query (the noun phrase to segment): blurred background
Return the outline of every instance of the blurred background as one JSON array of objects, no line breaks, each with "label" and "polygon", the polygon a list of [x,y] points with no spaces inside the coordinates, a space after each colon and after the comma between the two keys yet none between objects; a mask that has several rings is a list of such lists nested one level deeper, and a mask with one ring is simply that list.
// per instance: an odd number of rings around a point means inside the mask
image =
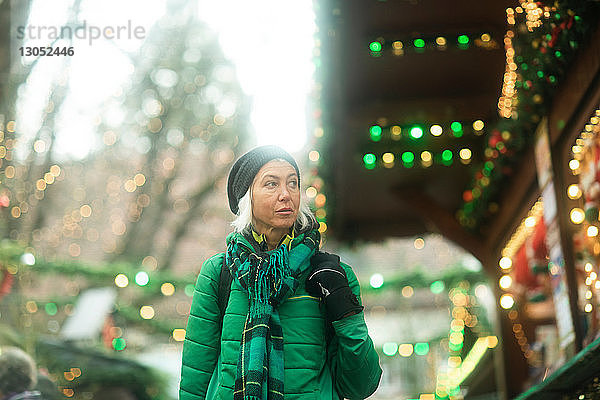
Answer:
[{"label": "blurred background", "polygon": [[174,0],[0,0],[0,345],[20,346],[35,358],[41,374],[54,383],[44,392],[48,398],[169,400],[177,398],[182,347],[195,279],[204,260],[223,249],[232,218],[226,202],[226,178],[234,159],[256,145],[277,144],[293,154],[301,166],[303,191],[318,219],[325,251],[336,252],[354,268],[360,280],[366,319],[385,373],[373,399],[506,399],[532,388],[523,398],[549,398],[537,384],[554,381],[553,393],[584,395],[597,389],[598,372],[588,368],[586,376],[546,379],[597,338],[596,291],[598,216],[594,189],[596,154],[592,143],[598,130],[598,1],[500,1],[493,4],[426,0],[314,1],[310,2]]}]

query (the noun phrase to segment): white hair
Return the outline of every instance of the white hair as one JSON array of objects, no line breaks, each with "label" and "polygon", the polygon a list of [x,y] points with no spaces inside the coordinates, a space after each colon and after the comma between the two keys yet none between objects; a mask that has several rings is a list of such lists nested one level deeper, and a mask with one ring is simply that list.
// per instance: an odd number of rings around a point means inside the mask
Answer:
[{"label": "white hair", "polygon": [[[240,233],[252,225],[252,207],[251,203],[252,191],[252,184],[250,187],[244,196],[238,201],[238,212],[235,219],[230,223],[234,228],[234,232]],[[301,232],[310,227],[311,225],[316,224],[316,219],[310,208],[302,195],[300,197],[300,206],[296,221],[296,228]]]}]

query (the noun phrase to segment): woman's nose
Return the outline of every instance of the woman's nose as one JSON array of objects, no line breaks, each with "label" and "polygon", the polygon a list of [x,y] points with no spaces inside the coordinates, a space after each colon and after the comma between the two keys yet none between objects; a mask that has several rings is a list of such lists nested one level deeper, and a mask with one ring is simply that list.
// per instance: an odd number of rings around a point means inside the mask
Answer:
[{"label": "woman's nose", "polygon": [[290,196],[289,190],[284,186],[283,185],[279,195],[279,199],[281,200],[285,200],[289,198]]}]

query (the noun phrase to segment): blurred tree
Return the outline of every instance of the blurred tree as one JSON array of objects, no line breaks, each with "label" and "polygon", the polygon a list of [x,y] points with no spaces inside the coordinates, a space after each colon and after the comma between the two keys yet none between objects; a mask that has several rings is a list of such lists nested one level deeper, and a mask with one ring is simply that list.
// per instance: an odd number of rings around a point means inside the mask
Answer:
[{"label": "blurred tree", "polygon": [[[0,303],[3,323],[16,328],[28,342],[41,333],[59,334],[61,324],[71,313],[78,294],[88,288],[113,284],[114,275],[100,279],[94,274],[107,269],[94,266],[107,262],[118,272],[133,273],[141,263],[149,272],[184,264],[178,275],[195,272],[204,258],[223,246],[230,216],[225,195],[226,173],[248,134],[249,101],[237,81],[234,69],[222,53],[216,35],[197,19],[196,3],[184,0],[167,0],[165,14],[153,25],[141,47],[132,54],[122,50],[116,41],[108,41],[131,66],[131,76],[98,110],[89,154],[81,159],[72,158],[61,145],[61,131],[81,110],[73,75],[76,57],[39,58],[27,65],[14,56],[10,69],[0,56],[0,73],[9,80],[0,79],[0,205],[0,237],[14,239],[19,250],[10,263],[0,257],[0,272],[11,279]],[[139,315],[141,305],[155,305],[157,315],[151,322],[167,319],[170,325],[183,328],[190,300],[186,283],[176,283],[177,291],[168,295],[161,294],[161,288],[133,287],[119,291],[115,312],[117,327],[128,340],[128,348],[140,349],[144,341],[134,334],[129,343],[130,321],[137,318],[137,327],[144,321]],[[47,80],[48,86],[35,95],[40,102],[26,108],[17,102],[33,83],[26,78],[53,61],[63,63]],[[56,275],[50,279],[30,268],[21,256],[25,251],[40,263],[47,259],[77,266],[78,275],[49,267],[44,270]],[[27,25],[30,1],[13,2],[18,7],[8,10],[7,0],[0,2],[0,24],[11,15],[13,25]],[[74,0],[65,19],[68,25],[81,26],[83,11],[90,0]],[[39,120],[39,125],[25,134],[19,127],[22,123]],[[5,44],[10,33],[5,30],[0,33],[0,52],[9,51]],[[167,270],[162,281],[177,282]],[[158,333],[150,324],[145,324],[147,332]],[[149,344],[172,340],[164,337]],[[133,317],[124,318],[130,309]]]},{"label": "blurred tree", "polygon": [[[247,104],[236,81],[233,68],[225,59],[219,47],[217,37],[195,18],[197,14],[196,4],[179,0],[168,1],[168,12],[154,27],[138,56],[133,81],[137,83],[127,93],[123,101],[128,113],[116,136],[133,135],[137,138],[133,145],[145,153],[137,163],[137,174],[125,189],[133,192],[128,201],[127,226],[112,258],[138,262],[150,254],[159,259],[158,268],[169,268],[174,260],[178,245],[190,228],[207,209],[207,201],[214,192],[215,184],[224,178],[235,155],[234,151],[245,136],[247,117]],[[122,140],[117,145],[131,147]]]},{"label": "blurred tree", "polygon": [[[11,205],[6,212],[10,222],[6,234],[46,256],[83,258],[89,261],[120,260],[139,263],[146,259],[159,268],[170,269],[191,227],[199,227],[214,211],[221,220],[227,207],[223,189],[215,201],[215,189],[221,185],[240,143],[246,136],[249,104],[236,80],[234,69],[221,52],[216,35],[197,19],[196,4],[181,0],[168,0],[165,15],[155,23],[137,54],[129,55],[133,69],[130,81],[103,106],[97,121],[98,138],[89,155],[81,161],[68,160],[56,146],[59,130],[56,120],[62,118],[64,103],[77,104],[70,89],[69,61],[53,79],[46,104],[41,113],[42,123],[33,138],[21,138],[23,150],[6,180]],[[69,23],[76,27],[81,0],[77,0],[70,10]],[[30,110],[19,118],[31,118]]]},{"label": "blurred tree", "polygon": [[[17,36],[11,43],[10,53],[14,54],[8,78],[8,88],[1,107],[6,110],[6,164],[3,171],[6,188],[4,193],[10,205],[10,215],[6,215],[8,221],[7,234],[12,238],[29,244],[32,239],[32,232],[44,224],[45,211],[51,209],[49,201],[38,207],[41,201],[48,193],[43,193],[49,180],[50,168],[54,163],[56,136],[56,118],[69,91],[68,82],[65,72],[69,70],[72,57],[55,57],[62,65],[61,74],[52,77],[45,106],[41,111],[41,122],[32,139],[21,137],[20,123],[26,118],[33,118],[34,110],[24,110],[24,115],[18,116],[16,108],[19,88],[27,84],[27,79],[43,57],[39,57],[28,63],[24,63],[17,48],[24,44],[26,37],[21,40]],[[13,3],[17,6],[10,12],[13,27],[26,26],[30,9],[30,1]],[[68,22],[74,26],[83,0],[75,0],[69,11]],[[19,141],[25,141],[28,145],[22,146],[23,154],[19,159],[13,155]],[[67,46],[71,46],[73,40],[69,39]],[[49,46],[53,45],[58,40],[54,40]]]},{"label": "blurred tree", "polygon": [[0,217],[0,233],[5,233],[10,227],[13,220],[9,218],[10,212],[9,204],[11,191],[5,185],[6,178],[5,173],[6,168],[13,165],[12,150],[15,144],[14,129],[15,111],[15,101],[18,87],[24,82],[30,71],[22,65],[17,52],[21,42],[11,37],[11,27],[25,25],[29,14],[31,0],[26,0],[15,2],[8,0],[0,0]]}]

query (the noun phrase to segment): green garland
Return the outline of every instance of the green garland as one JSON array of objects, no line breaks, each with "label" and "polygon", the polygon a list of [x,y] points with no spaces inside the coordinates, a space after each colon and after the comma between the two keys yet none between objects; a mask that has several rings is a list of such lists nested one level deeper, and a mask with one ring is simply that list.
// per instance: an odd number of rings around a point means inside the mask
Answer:
[{"label": "green garland", "polygon": [[[543,116],[547,115],[559,85],[563,82],[579,48],[584,45],[591,32],[597,27],[600,16],[600,3],[592,0],[569,0],[556,2],[547,2],[549,7],[556,7],[548,19],[542,19],[543,24],[529,33],[525,25],[526,13],[515,14],[517,21],[513,42],[518,78],[516,82],[517,94],[516,117],[509,119],[500,119],[486,137],[486,151],[488,155],[483,164],[477,168],[470,186],[463,195],[464,201],[462,208],[456,213],[460,224],[474,232],[498,210],[496,202],[499,197],[502,186],[508,177],[514,174],[514,168],[525,150],[532,145],[536,127]],[[542,1],[537,4],[543,8]]]},{"label": "green garland", "polygon": [[367,284],[361,284],[361,291],[364,293],[379,293],[388,290],[393,290],[399,292],[404,286],[411,286],[415,288],[429,288],[435,282],[443,282],[445,288],[454,287],[460,282],[466,281],[471,285],[487,282],[487,276],[481,271],[474,271],[466,269],[459,265],[455,265],[448,268],[444,269],[441,275],[434,275],[424,272],[425,268],[418,267],[409,272],[397,275],[386,279],[384,285],[379,288],[374,288]]}]

